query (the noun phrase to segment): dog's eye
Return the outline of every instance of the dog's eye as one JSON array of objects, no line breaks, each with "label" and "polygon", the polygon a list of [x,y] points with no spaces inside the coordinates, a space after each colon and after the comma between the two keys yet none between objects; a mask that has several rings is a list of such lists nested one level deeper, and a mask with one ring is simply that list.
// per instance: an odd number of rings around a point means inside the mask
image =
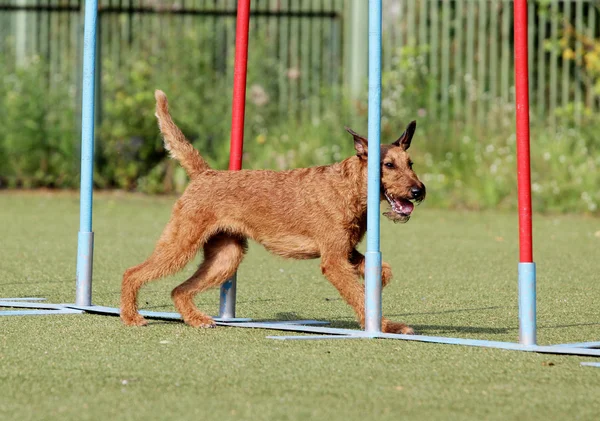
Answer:
[{"label": "dog's eye", "polygon": [[390,168],[394,168],[394,163],[390,162],[386,162],[385,164],[384,162],[385,167]]},{"label": "dog's eye", "polygon": [[410,169],[412,170],[413,166],[413,162],[411,161],[410,160],[408,164]]}]

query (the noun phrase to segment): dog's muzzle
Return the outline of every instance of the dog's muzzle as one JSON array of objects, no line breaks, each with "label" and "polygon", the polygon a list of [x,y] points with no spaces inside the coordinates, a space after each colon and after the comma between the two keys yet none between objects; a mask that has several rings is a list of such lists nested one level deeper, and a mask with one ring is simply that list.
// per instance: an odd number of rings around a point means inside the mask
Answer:
[{"label": "dog's muzzle", "polygon": [[409,220],[413,210],[414,210],[414,204],[409,200],[401,198],[393,198],[386,192],[383,193],[391,207],[391,211],[382,214],[389,219],[395,222],[406,222]]}]

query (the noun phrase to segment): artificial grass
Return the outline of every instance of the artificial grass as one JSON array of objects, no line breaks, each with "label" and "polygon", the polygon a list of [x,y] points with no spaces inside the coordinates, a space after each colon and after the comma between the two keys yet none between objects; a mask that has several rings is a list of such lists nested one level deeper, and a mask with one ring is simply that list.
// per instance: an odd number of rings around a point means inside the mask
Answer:
[{"label": "artificial grass", "polygon": [[[116,317],[85,315],[0,317],[0,419],[123,420],[249,419],[253,420],[456,419],[596,419],[600,396],[600,369],[578,365],[594,359],[386,340],[344,340],[281,342],[264,338],[273,331],[227,328],[197,330],[176,322],[152,321],[147,328],[125,328]],[[517,241],[516,214],[430,210],[424,202],[407,225],[395,225],[382,221],[382,256],[393,265],[395,278],[384,291],[384,315],[410,324],[423,334],[515,341],[518,334],[516,280]],[[52,302],[73,302],[79,196],[70,193],[6,192],[0,193],[1,236],[0,297],[41,296]],[[598,340],[600,283],[596,282],[600,257],[599,219],[572,216],[535,216],[534,258],[538,266],[538,340],[542,344]],[[351,310],[321,275],[316,261],[288,261],[271,256],[254,243],[239,271],[238,315],[259,319],[312,318],[332,321],[333,326],[358,328]],[[96,236],[93,303],[117,306],[122,271],[142,261],[150,252],[169,215],[174,198],[113,193],[96,195],[94,229]],[[144,287],[140,300],[143,308],[172,311],[169,290],[195,269],[191,264],[181,274]],[[217,290],[198,297],[199,307],[215,314],[219,303]]]}]

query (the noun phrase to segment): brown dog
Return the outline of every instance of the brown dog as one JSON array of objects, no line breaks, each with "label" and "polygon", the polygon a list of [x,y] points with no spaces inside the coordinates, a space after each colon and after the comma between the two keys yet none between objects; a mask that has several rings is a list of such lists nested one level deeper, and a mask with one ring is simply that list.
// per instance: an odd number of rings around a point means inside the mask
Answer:
[{"label": "brown dog", "polygon": [[[262,170],[222,171],[212,170],[173,122],[169,113],[165,93],[156,90],[156,114],[166,147],[172,157],[178,160],[192,179],[186,190],[174,206],[171,217],[152,254],[145,262],[126,271],[122,280],[121,317],[125,325],[143,325],[147,323],[137,310],[137,293],[146,282],[178,272],[203,248],[204,260],[197,271],[187,280],[172,291],[175,306],[187,324],[197,327],[214,327],[214,320],[196,307],[192,298],[198,293],[222,284],[235,273],[247,249],[247,238],[253,239],[275,254],[285,257],[299,259],[321,258],[321,271],[356,313],[364,327],[364,287],[359,281],[364,275],[364,256],[355,249],[366,232],[368,140],[347,129],[353,135],[356,155],[331,165],[277,172]],[[413,210],[413,201],[422,201],[425,196],[425,188],[412,169],[412,163],[407,152],[416,127],[414,120],[395,143],[381,146],[381,198],[389,202],[392,210],[385,215],[396,221],[407,222]],[[383,332],[412,334],[413,330],[406,325],[382,319]],[[382,270],[382,285],[387,284],[392,276],[390,266],[384,262]]]}]

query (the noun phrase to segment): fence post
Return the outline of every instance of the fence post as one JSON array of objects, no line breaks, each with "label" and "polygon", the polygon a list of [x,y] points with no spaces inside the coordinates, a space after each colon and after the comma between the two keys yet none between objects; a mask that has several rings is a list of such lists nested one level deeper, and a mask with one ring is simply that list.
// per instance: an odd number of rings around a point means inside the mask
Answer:
[{"label": "fence post", "polygon": [[345,61],[344,65],[345,71],[345,84],[348,86],[350,95],[352,99],[358,99],[364,91],[364,84],[367,78],[368,58],[368,43],[367,39],[368,25],[368,1],[351,1],[345,2],[344,23],[344,49]]},{"label": "fence post", "polygon": [[[27,11],[21,10],[16,12],[15,21],[15,53],[16,57],[15,61],[17,67],[21,67],[25,64],[27,45],[28,36],[27,29]],[[17,0],[16,6],[26,6],[26,0]]]}]

